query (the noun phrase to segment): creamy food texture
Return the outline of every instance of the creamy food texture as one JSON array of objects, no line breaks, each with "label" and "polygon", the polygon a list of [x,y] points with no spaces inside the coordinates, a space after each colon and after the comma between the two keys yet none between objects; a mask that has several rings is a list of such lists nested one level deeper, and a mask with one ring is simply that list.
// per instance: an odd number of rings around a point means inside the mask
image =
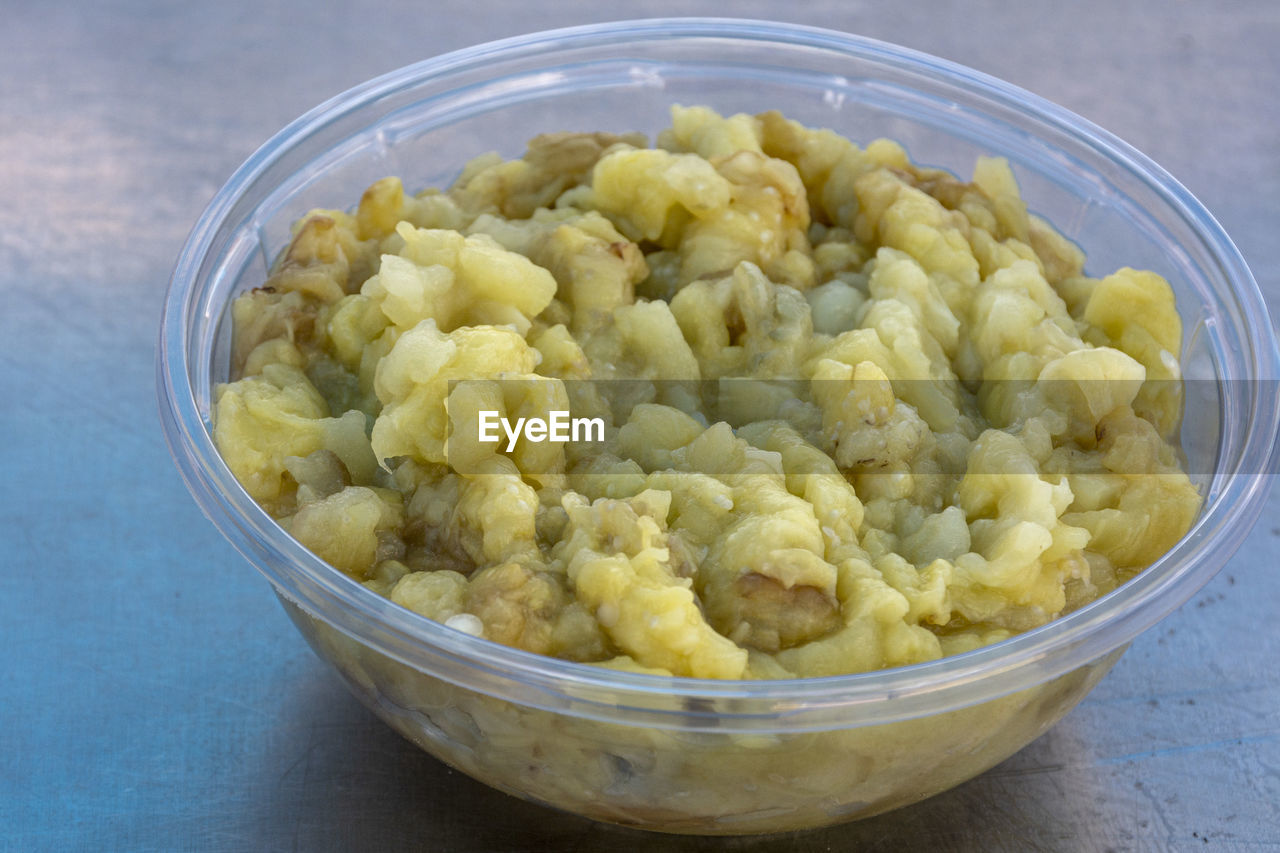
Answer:
[{"label": "creamy food texture", "polygon": [[[651,149],[642,136],[564,132],[535,137],[522,159],[476,158],[449,190],[408,195],[395,177],[375,182],[352,213],[321,209],[305,216],[265,284],[233,303],[233,381],[217,389],[213,435],[228,465],[253,498],[318,556],[401,605],[459,630],[542,654],[636,671],[726,679],[824,676],[915,663],[978,647],[1042,624],[1109,591],[1165,553],[1195,520],[1201,498],[1178,462],[1181,326],[1170,287],[1158,274],[1125,268],[1091,279],[1079,249],[1026,209],[1006,161],[980,158],[971,181],[912,164],[899,144],[880,139],[862,148],[832,131],[808,129],[775,113],[722,117],[704,107],[679,108]],[[602,441],[486,440],[480,425],[553,423],[567,413],[604,425]]]}]

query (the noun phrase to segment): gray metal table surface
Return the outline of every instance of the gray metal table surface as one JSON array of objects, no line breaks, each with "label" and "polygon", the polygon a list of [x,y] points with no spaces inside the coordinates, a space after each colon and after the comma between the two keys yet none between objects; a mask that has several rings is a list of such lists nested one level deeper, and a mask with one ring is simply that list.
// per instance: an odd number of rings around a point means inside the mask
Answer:
[{"label": "gray metal table surface", "polygon": [[1217,3],[1027,2],[670,2],[499,4],[485,2],[307,3],[6,2],[0,9],[0,389],[1,552],[0,847],[7,849],[233,850],[412,849],[460,850],[821,850],[868,849],[1003,850],[1270,849],[1280,847],[1280,652],[1274,623],[1280,592],[1280,492],[1231,564],[1190,603],[1137,641],[1092,696],[1040,740],[979,778],[921,804],[856,824],[768,839],[674,839],[603,826],[511,799],[453,772],[401,739],[363,709],[307,649],[260,578],[201,516],[170,463],[154,414],[153,359],[163,289],[186,233],[216,189],[255,147],[310,106],[371,76],[447,50],[519,32],[606,19],[677,14],[720,14],[799,21],[868,35],[953,59],[1023,86],[1090,118],[1150,154],[1200,197],[1235,238],[1278,314],[1280,307],[1280,50],[1280,5],[1262,0]]}]

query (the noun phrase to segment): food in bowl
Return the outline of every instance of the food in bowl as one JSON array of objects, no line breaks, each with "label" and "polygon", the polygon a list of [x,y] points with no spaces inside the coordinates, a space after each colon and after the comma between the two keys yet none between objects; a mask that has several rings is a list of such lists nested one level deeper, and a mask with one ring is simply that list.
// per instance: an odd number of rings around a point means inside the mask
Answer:
[{"label": "food in bowl", "polygon": [[980,158],[970,181],[912,163],[901,146],[882,138],[863,148],[831,131],[809,129],[774,112],[723,117],[704,107],[676,108],[653,148],[640,135],[565,132],[536,137],[517,161],[486,154],[470,162],[450,189],[409,195],[395,177],[373,183],[353,211],[319,210],[304,216],[265,284],[233,303],[232,381],[217,389],[213,436],[228,465],[251,496],[316,555],[397,603],[461,631],[540,654],[636,672],[718,679],[776,679],[844,674],[914,664],[986,645],[1043,624],[1112,590],[1166,552],[1190,528],[1202,500],[1179,460],[1181,325],[1170,286],[1156,273],[1122,268],[1100,278],[1085,276],[1083,252],[1027,209],[1005,160]]},{"label": "food in bowl", "polygon": [[[204,512],[268,580],[306,640],[375,714],[436,757],[498,789],[595,819],[672,832],[732,834],[800,829],[863,817],[923,799],[984,771],[1037,737],[1082,699],[1136,638],[1192,595],[1228,560],[1265,503],[1280,406],[1275,389],[1280,359],[1264,301],[1242,258],[1202,205],[1143,155],[1095,127],[1023,91],[935,58],[845,34],[764,22],[679,20],[624,22],[531,35],[424,61],[353,89],[292,123],[237,170],[201,217],[177,261],[161,328],[158,371],[162,426],[178,468]],[[712,103],[729,113],[780,103],[809,125],[892,133],[922,160],[964,170],[982,152],[1008,155],[1032,204],[1090,252],[1090,272],[1101,274],[1126,263],[1160,270],[1176,292],[1186,337],[1180,355],[1189,379],[1181,442],[1205,503],[1193,529],[1156,562],[1093,603],[1002,642],[915,665],[825,678],[703,680],[571,662],[476,638],[472,619],[459,618],[458,631],[424,618],[333,570],[271,518],[236,480],[214,442],[215,390],[231,376],[231,303],[271,276],[265,260],[290,242],[287,227],[316,204],[342,204],[383,174],[401,174],[409,186],[440,186],[489,139],[506,147],[528,129],[661,127],[671,102]],[[706,402],[725,394],[778,400],[767,379],[683,382]],[[450,451],[450,466],[471,464]],[[295,330],[309,334],[304,314]]]}]

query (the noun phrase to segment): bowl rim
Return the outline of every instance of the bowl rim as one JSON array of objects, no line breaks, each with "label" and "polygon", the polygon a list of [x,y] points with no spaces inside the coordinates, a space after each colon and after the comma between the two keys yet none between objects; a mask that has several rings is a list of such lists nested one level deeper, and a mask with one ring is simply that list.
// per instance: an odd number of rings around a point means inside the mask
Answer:
[{"label": "bowl rim", "polygon": [[[719,703],[714,715],[750,718],[834,707],[847,726],[883,722],[958,708],[1030,687],[1085,665],[1122,646],[1184,602],[1222,567],[1260,514],[1274,468],[1280,412],[1274,381],[1280,377],[1280,356],[1264,299],[1243,258],[1216,220],[1190,192],[1146,156],[1100,127],[1041,97],[979,71],[908,48],[833,30],[753,19],[676,17],[616,21],[536,32],[467,47],[390,71],[330,98],[288,124],[248,157],[206,206],[179,255],[166,295],[157,354],[158,399],[164,435],[183,479],[207,517],[271,581],[279,594],[361,643],[422,671],[474,677],[462,687],[590,716],[592,708],[642,710],[669,713],[674,701],[686,708],[697,700]],[[196,287],[218,231],[243,193],[280,157],[318,128],[409,85],[460,73],[497,59],[549,55],[563,49],[706,38],[781,44],[833,51],[958,84],[989,101],[1029,112],[1141,179],[1188,222],[1213,251],[1246,321],[1255,380],[1264,393],[1250,406],[1251,428],[1240,451],[1242,473],[1230,473],[1218,499],[1205,507],[1192,529],[1165,555],[1117,590],[1045,625],[979,649],[907,666],[844,675],[777,680],[709,680],[625,672],[538,655],[470,636],[402,608],[337,571],[300,545],[244,492],[216,450],[196,400],[189,357],[190,324],[200,316]]]}]

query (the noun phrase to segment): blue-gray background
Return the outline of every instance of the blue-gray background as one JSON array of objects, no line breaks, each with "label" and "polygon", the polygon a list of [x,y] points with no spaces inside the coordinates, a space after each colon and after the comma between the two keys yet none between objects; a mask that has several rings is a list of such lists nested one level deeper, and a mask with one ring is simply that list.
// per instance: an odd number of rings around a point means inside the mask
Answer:
[{"label": "blue-gray background", "polygon": [[496,794],[416,751],[362,709],[303,645],[263,581],[222,539],[189,499],[161,443],[152,388],[155,335],[165,281],[187,232],[214,191],[255,148],[298,113],[368,77],[453,48],[536,29],[600,20],[671,14],[732,14],[828,26],[896,42],[978,68],[1063,104],[1134,143],[1179,178],[1217,215],[1247,257],[1275,313],[1280,303],[1280,3],[1266,2],[878,2],[430,2],[25,3],[0,1],[0,580],[0,849],[320,850],[767,849],[1103,850],[1280,848],[1280,649],[1274,624],[1280,599],[1280,491],[1235,559],[1200,595],[1137,641],[1100,688],[1050,733],[991,772],[927,803],[858,824],[767,841],[667,839],[603,827]]}]

